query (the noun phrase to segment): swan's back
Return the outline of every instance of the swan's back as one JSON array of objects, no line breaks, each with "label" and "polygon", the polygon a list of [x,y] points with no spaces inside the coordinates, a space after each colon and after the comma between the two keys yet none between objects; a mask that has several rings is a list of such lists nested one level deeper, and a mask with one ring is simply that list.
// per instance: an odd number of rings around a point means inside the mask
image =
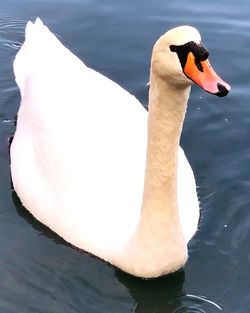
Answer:
[{"label": "swan's back", "polygon": [[113,249],[117,241],[121,247],[136,225],[141,206],[145,165],[146,137],[146,126],[147,112],[136,99],[112,81],[85,66],[82,62],[60,43],[58,39],[38,20],[34,25],[30,21],[27,26],[25,43],[18,54],[14,63],[14,70],[22,97],[22,101],[18,116],[17,130],[11,147],[12,163],[12,174],[14,186],[25,207],[37,218],[74,245],[88,250],[88,246],[100,246],[104,249]]}]

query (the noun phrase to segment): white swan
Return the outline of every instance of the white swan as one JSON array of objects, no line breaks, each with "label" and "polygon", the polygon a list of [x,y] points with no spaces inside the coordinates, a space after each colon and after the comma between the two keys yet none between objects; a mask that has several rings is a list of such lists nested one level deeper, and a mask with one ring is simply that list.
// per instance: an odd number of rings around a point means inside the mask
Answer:
[{"label": "white swan", "polygon": [[[227,94],[230,87],[217,76],[208,63],[208,52],[201,43],[200,35],[194,27],[184,26],[170,30],[158,40],[153,49],[150,77],[149,106],[149,114],[133,96],[109,79],[89,68],[66,48],[58,40],[38,18],[35,23],[28,22],[26,29],[26,39],[14,62],[14,71],[21,94],[21,103],[18,115],[16,132],[11,147],[11,169],[14,188],[24,205],[35,217],[73,245],[91,253],[127,272],[140,277],[155,277],[175,271],[185,264],[187,257],[187,243],[196,231],[199,215],[199,208],[194,177],[189,164],[179,145],[181,131],[192,80],[208,92],[223,96]],[[177,150],[178,154],[178,185],[177,182]]]}]

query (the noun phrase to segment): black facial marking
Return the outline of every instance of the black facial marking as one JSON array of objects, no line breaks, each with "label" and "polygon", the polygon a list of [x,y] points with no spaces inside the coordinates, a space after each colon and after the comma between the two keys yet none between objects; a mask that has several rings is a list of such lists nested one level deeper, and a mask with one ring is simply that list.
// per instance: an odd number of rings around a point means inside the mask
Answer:
[{"label": "black facial marking", "polygon": [[195,59],[195,64],[199,71],[203,72],[204,70],[203,69],[203,65],[202,67],[201,61],[196,58]]},{"label": "black facial marking", "polygon": [[184,70],[189,52],[192,52],[195,57],[195,63],[199,71],[203,72],[203,68],[201,62],[201,61],[205,61],[208,58],[209,54],[208,50],[206,49],[202,43],[198,44],[192,41],[189,42],[183,45],[178,46],[176,45],[172,45],[171,44],[170,49],[172,52],[176,52],[179,58],[182,67]]}]

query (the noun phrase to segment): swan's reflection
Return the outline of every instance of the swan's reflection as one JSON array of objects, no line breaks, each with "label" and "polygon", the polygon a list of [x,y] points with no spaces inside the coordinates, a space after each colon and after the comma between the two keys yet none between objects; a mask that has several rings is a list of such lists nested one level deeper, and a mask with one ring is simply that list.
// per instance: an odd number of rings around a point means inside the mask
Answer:
[{"label": "swan's reflection", "polygon": [[135,301],[134,312],[139,313],[170,313],[177,312],[176,310],[181,307],[181,300],[185,293],[183,290],[183,284],[185,280],[185,272],[182,270],[178,272],[158,279],[152,280],[145,280],[139,279],[123,273],[117,270],[116,275],[120,282],[125,285]]},{"label": "swan's reflection", "polygon": [[134,313],[192,313],[215,313],[222,312],[223,308],[215,302],[203,296],[190,294],[184,291],[183,286],[185,279],[185,274],[184,270],[180,271],[155,280],[146,280],[138,279],[123,273],[117,271],[116,275],[120,282],[127,287],[128,290],[135,302],[134,309]]}]

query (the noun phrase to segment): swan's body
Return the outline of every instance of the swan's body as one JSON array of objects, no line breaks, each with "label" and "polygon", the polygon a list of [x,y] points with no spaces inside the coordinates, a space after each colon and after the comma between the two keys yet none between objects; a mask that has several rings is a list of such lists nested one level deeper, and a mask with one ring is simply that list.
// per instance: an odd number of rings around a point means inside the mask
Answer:
[{"label": "swan's body", "polygon": [[[135,98],[115,83],[84,65],[81,61],[62,45],[58,40],[38,19],[35,24],[29,22],[26,29],[26,39],[14,62],[14,70],[22,99],[18,115],[17,129],[11,148],[11,170],[14,187],[24,206],[39,220],[72,244],[97,256],[136,276],[153,277],[175,271],[185,263],[187,256],[186,244],[196,231],[199,217],[199,208],[194,177],[189,164],[182,150],[178,146],[191,83],[187,77],[183,88],[178,88],[178,94],[164,82],[151,70],[151,81],[149,111],[150,116],[148,124],[148,113]],[[190,27],[187,37],[195,36],[189,40],[200,40],[198,32]],[[178,183],[176,189],[176,167],[178,149]],[[176,108],[176,112],[166,109],[168,102]],[[158,89],[163,82],[165,91],[160,94]],[[164,105],[158,103],[163,96]],[[149,127],[149,135],[147,140],[147,127]],[[145,155],[148,146],[147,161]]]}]

